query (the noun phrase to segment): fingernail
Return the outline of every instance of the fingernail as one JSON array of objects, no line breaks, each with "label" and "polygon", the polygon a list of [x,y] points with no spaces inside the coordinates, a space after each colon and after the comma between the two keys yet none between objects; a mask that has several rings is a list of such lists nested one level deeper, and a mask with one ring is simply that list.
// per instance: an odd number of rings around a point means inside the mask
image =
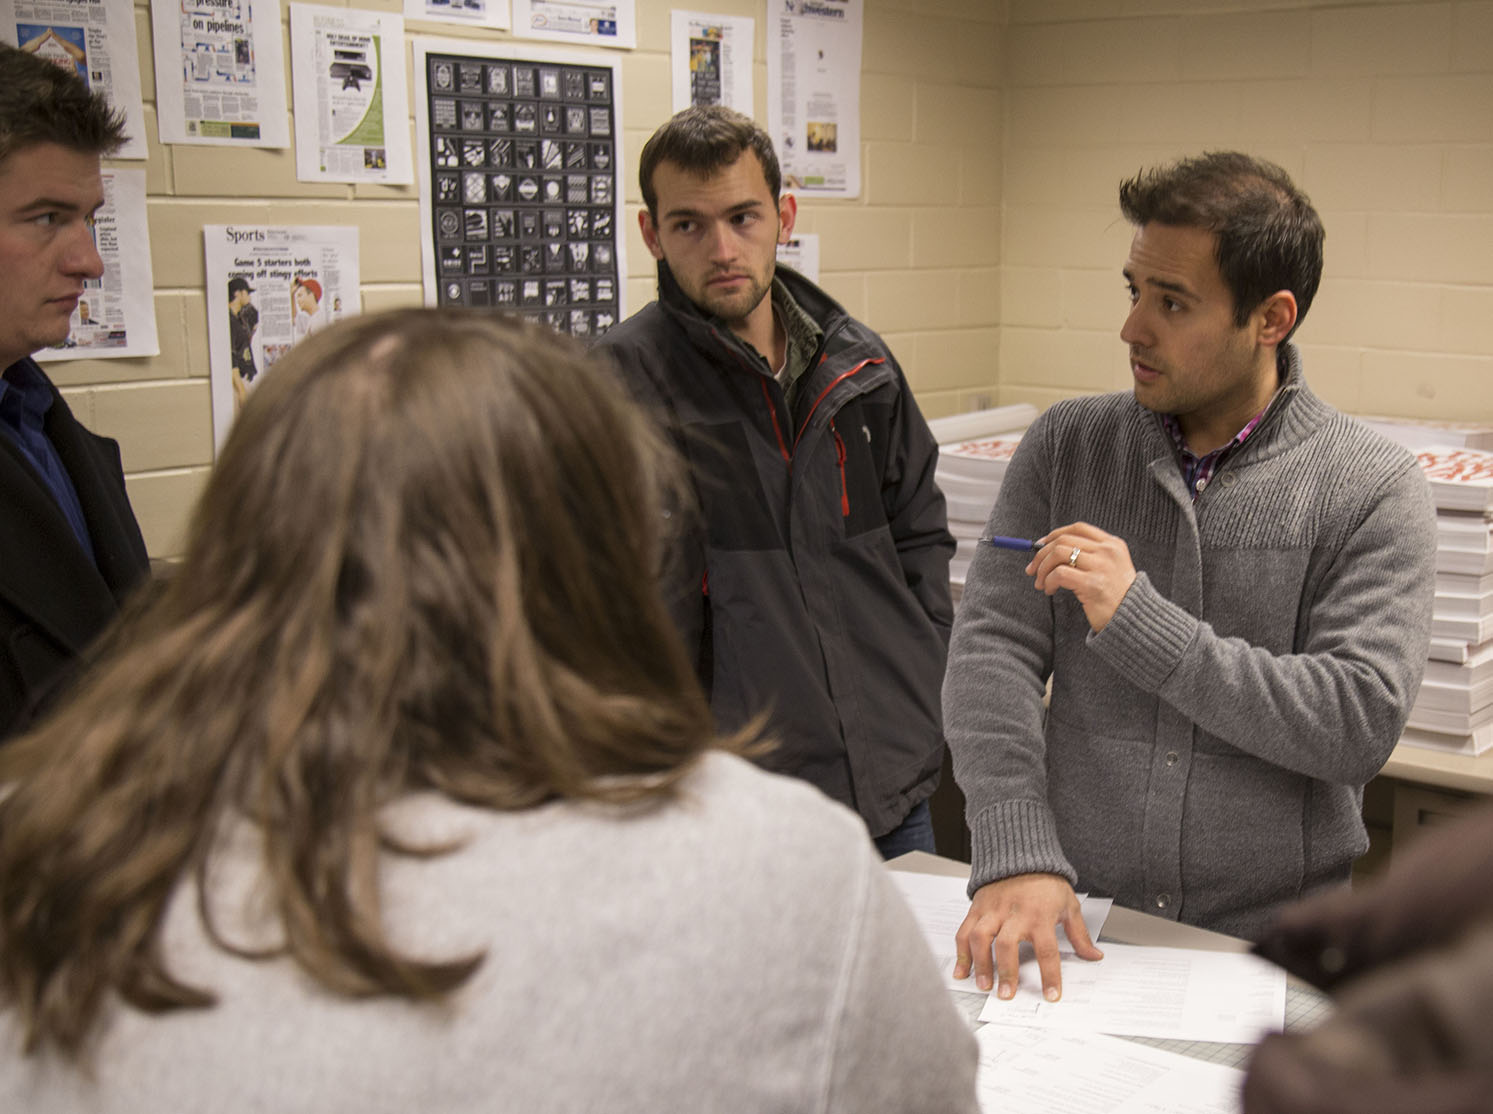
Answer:
[{"label": "fingernail", "polygon": [[1009,983],[1002,983],[999,988],[998,995],[999,998],[1008,1000],[1014,997],[1015,987]]},{"label": "fingernail", "polygon": [[981,991],[988,992],[991,988],[991,980],[988,976],[982,975],[977,977],[977,985]]},{"label": "fingernail", "polygon": [[1044,997],[1049,1002],[1054,1002],[1058,1000],[1060,996],[1058,989],[1054,987],[1047,987],[1044,991]]}]

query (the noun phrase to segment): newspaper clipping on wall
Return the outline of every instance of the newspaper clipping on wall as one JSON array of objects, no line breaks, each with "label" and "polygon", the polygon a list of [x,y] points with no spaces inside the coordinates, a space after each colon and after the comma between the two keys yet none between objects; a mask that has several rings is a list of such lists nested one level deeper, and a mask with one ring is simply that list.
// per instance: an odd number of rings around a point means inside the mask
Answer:
[{"label": "newspaper clipping on wall", "polygon": [[510,28],[509,0],[404,0],[404,15],[407,20],[421,20],[447,22],[496,29]]},{"label": "newspaper clipping on wall", "polygon": [[776,251],[776,259],[779,264],[788,266],[817,285],[820,277],[820,238],[818,234],[795,234],[787,242],[778,244]]},{"label": "newspaper clipping on wall", "polygon": [[578,337],[599,337],[625,316],[620,150],[619,64],[605,55],[461,40],[416,40],[414,44],[423,273],[426,302],[443,306],[466,306],[518,314]]},{"label": "newspaper clipping on wall", "polygon": [[769,126],[784,175],[784,186],[803,196],[855,198],[860,192],[860,133],[859,104],[863,17],[863,0],[784,0],[774,7],[768,30],[768,102]]},{"label": "newspaper clipping on wall", "polygon": [[753,65],[754,19],[673,10],[671,14],[671,60],[674,113],[693,106],[722,105],[753,116]]},{"label": "newspaper clipping on wall", "polygon": [[244,399],[296,343],[341,318],[360,312],[359,244],[357,227],[216,225],[204,227],[214,441],[219,450]]},{"label": "newspaper clipping on wall", "polygon": [[402,16],[306,4],[291,4],[290,17],[296,144],[297,178],[302,181],[407,183],[413,180],[408,121]]},{"label": "newspaper clipping on wall", "polygon": [[636,44],[635,0],[612,0],[605,2],[590,0],[513,0],[513,33],[521,37],[573,43],[582,45],[633,48]]},{"label": "newspaper clipping on wall", "polygon": [[157,0],[151,5],[160,141],[166,143],[258,147],[286,147],[290,141],[284,90],[284,65],[278,3],[253,5],[250,0]]},{"label": "newspaper clipping on wall", "polygon": [[147,147],[133,7],[127,3],[107,3],[103,0],[0,0],[0,39],[76,72],[92,90],[103,94],[112,106],[125,114],[126,144],[112,156],[127,159],[146,159]]},{"label": "newspaper clipping on wall", "polygon": [[139,169],[104,168],[101,173],[105,201],[93,218],[93,235],[104,269],[98,279],[87,279],[72,318],[71,332],[63,344],[36,354],[41,361],[156,356],[160,352],[154,309],[154,293],[146,210],[146,171]]}]

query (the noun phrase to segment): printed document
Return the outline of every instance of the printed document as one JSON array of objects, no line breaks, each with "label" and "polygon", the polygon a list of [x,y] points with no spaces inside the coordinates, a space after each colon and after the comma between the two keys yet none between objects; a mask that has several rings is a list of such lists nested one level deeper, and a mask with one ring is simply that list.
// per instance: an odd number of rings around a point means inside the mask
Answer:
[{"label": "printed document", "polygon": [[976,1094],[984,1114],[1139,1114],[1237,1114],[1242,1109],[1239,1095],[1243,1071],[1101,1035],[1062,1033],[988,1025],[975,1032],[980,1052]]},{"label": "printed document", "polygon": [[1042,998],[1039,972],[1034,958],[1023,959],[1015,998],[1002,1001],[991,994],[980,1014],[980,1021],[1115,1035],[1247,1044],[1285,1026],[1286,973],[1256,955],[1105,943],[1103,961],[1062,963],[1063,993],[1061,1000],[1051,1004]]},{"label": "printed document", "polygon": [[99,0],[0,0],[0,39],[76,73],[92,91],[102,93],[113,107],[125,113],[126,143],[112,157],[126,159],[146,159],[147,147],[133,5]]}]

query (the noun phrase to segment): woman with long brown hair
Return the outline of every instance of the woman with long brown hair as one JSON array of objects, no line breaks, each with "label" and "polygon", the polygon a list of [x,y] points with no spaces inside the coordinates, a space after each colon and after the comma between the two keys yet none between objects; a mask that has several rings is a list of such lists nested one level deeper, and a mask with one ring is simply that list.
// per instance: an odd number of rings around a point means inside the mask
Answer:
[{"label": "woman with long brown hair", "polygon": [[36,731],[0,750],[0,1109],[22,1111],[904,1110],[973,1108],[974,1045],[939,985],[931,959],[853,815],[800,784],[762,773],[737,756],[752,740],[719,739],[655,588],[666,507],[676,503],[673,463],[608,376],[568,343],[533,328],[450,311],[409,310],[340,323],[292,350],[248,400],[194,515],[183,566],[159,595],[120,623],[71,701]]}]

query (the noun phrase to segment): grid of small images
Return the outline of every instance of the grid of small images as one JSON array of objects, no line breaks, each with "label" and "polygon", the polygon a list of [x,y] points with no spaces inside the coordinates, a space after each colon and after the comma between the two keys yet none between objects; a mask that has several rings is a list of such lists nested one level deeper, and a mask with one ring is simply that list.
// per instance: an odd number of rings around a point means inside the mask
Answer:
[{"label": "grid of small images", "polygon": [[438,305],[484,307],[520,314],[577,337],[597,337],[615,324],[618,316],[617,141],[613,68],[431,53],[427,56],[430,173]]}]

